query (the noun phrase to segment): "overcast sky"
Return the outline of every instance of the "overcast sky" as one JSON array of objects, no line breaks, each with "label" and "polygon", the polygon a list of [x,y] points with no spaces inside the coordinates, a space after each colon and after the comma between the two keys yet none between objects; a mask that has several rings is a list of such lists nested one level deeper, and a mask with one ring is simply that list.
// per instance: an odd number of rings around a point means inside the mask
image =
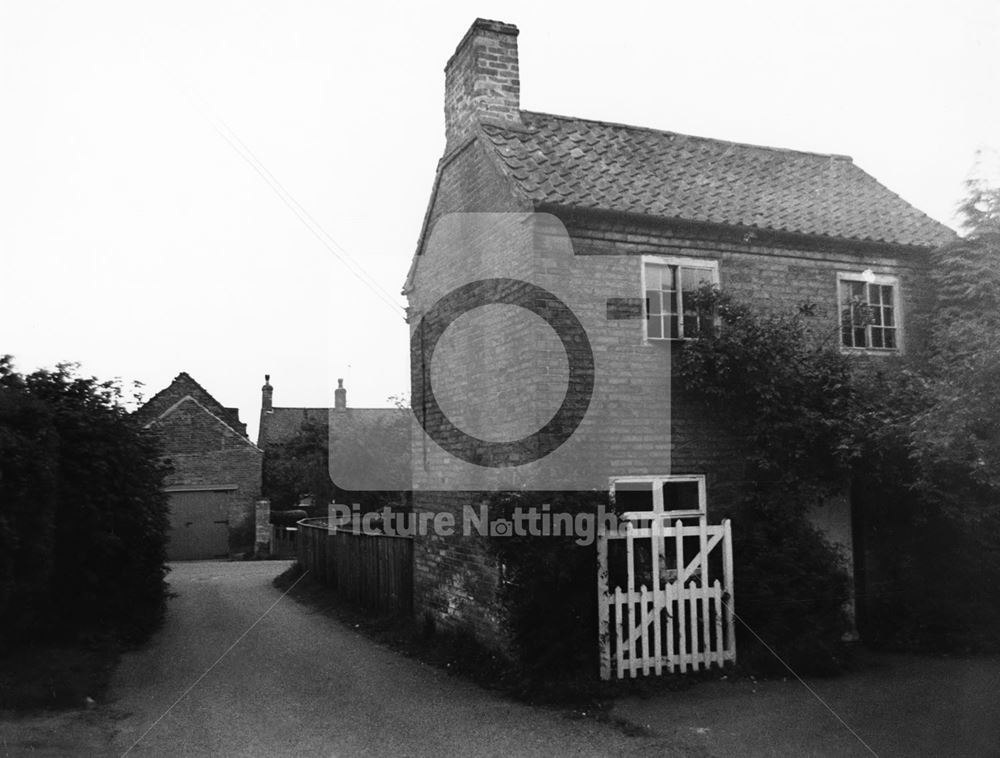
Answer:
[{"label": "overcast sky", "polygon": [[[522,107],[732,140],[853,156],[856,163],[921,210],[948,224],[978,148],[997,148],[1000,141],[1000,2],[982,0],[939,2],[606,2],[557,6],[536,1],[417,4],[306,2],[0,2],[0,298],[0,353],[12,353],[21,371],[77,360],[86,374],[143,381],[150,395],[186,370],[225,405],[239,406],[255,440],[263,374],[271,373],[276,406],[331,405],[337,376],[345,378],[352,406],[379,406],[408,388],[408,333],[399,296],[443,146],[443,65],[476,15],[518,25]],[[378,286],[362,284],[347,268],[344,250]],[[264,177],[285,189],[284,202]],[[242,142],[258,163],[240,156]]]}]

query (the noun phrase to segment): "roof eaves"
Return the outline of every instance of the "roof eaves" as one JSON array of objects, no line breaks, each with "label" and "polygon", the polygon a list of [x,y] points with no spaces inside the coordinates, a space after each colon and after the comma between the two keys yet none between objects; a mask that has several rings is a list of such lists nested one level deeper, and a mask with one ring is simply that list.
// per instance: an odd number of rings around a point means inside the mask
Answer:
[{"label": "roof eaves", "polygon": [[889,248],[898,251],[925,254],[939,245],[918,245],[867,238],[838,237],[830,235],[781,230],[764,227],[691,220],[677,217],[667,217],[659,215],[594,207],[586,207],[543,202],[536,205],[536,210],[559,216],[565,214],[568,218],[583,216],[593,216],[630,222],[640,221],[657,226],[678,228],[704,232],[712,231],[741,240],[747,244],[746,235],[753,234],[758,245],[762,238],[794,246],[805,246],[814,247],[821,243],[840,248],[856,248],[860,245],[872,250]]},{"label": "roof eaves", "polygon": [[518,203],[532,205],[532,200],[523,191],[516,180],[510,175],[488,135],[482,129],[482,123],[493,126],[503,125],[513,131],[528,131],[527,127],[520,126],[490,119],[482,119],[469,137],[444,155],[439,162],[429,203],[425,212],[419,236],[416,250],[412,258],[401,292],[405,296],[411,291],[416,273],[417,262],[423,251],[432,226],[431,221],[436,202],[442,176],[446,168],[463,152],[478,143],[483,152],[504,179],[509,190],[511,199]]},{"label": "roof eaves", "polygon": [[476,135],[474,134],[451,150],[446,152],[438,162],[431,194],[424,216],[418,238],[418,242],[409,267],[401,292],[405,297],[411,291],[416,271],[417,262],[423,251],[430,228],[433,211],[436,205],[441,179],[445,170],[449,164],[476,141]]}]

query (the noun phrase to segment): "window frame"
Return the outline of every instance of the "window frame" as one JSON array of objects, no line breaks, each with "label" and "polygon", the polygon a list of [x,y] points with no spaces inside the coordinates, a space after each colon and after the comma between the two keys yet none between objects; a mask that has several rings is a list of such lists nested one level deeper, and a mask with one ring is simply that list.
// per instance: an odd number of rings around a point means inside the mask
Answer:
[{"label": "window frame", "polygon": [[[609,479],[609,491],[611,499],[615,498],[616,485],[626,483],[648,483],[652,484],[653,510],[649,511],[627,511],[621,514],[622,519],[633,521],[671,518],[681,518],[702,517],[707,515],[707,498],[706,475],[702,474],[652,475],[641,475],[615,476]],[[698,497],[699,505],[697,509],[663,510],[663,484],[668,482],[693,482],[698,484]]]},{"label": "window frame", "polygon": [[[836,286],[837,305],[836,310],[838,337],[838,343],[842,352],[846,353],[884,355],[899,355],[904,352],[905,336],[901,291],[902,287],[901,278],[894,274],[878,274],[863,272],[852,272],[838,271]],[[876,347],[872,345],[871,332],[872,324],[865,324],[866,346],[845,345],[843,337],[843,309],[845,302],[845,285],[849,282],[860,282],[865,285],[866,305],[870,305],[870,294],[869,285],[888,286],[892,287],[892,301],[891,305],[894,317],[895,347]]]},{"label": "window frame", "polygon": [[643,305],[643,344],[658,343],[674,343],[693,338],[683,336],[683,301],[682,290],[678,289],[678,337],[663,336],[659,337],[649,337],[649,324],[650,316],[647,301],[647,267],[652,266],[677,267],[677,283],[679,289],[681,282],[680,269],[685,267],[690,268],[707,269],[711,271],[712,284],[719,286],[719,263],[717,259],[711,259],[671,256],[652,255],[642,255],[641,260],[640,293],[640,299]]}]

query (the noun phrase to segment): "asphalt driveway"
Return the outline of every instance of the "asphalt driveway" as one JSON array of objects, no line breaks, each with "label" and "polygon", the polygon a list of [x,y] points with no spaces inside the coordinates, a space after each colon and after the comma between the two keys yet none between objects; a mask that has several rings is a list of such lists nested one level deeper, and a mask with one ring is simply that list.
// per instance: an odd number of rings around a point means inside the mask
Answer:
[{"label": "asphalt driveway", "polygon": [[617,701],[610,715],[642,728],[622,730],[611,723],[575,718],[562,711],[524,706],[379,646],[338,621],[282,595],[270,582],[290,564],[281,562],[175,564],[169,580],[175,593],[165,626],[141,651],[124,655],[105,702],[90,710],[25,717],[0,714],[0,756],[66,757],[71,756],[515,756],[863,756],[1000,756],[1000,658],[960,660],[905,656],[872,656],[865,667],[839,679],[809,681],[829,710],[796,681],[717,681],[644,699],[626,698]]},{"label": "asphalt driveway", "polygon": [[125,656],[112,685],[113,754],[139,756],[606,756],[691,755],[682,745],[670,745],[667,740],[628,737],[612,726],[587,720],[571,720],[559,711],[538,709],[514,703],[377,645],[352,630],[289,599],[282,600],[270,581],[289,564],[265,563],[176,563],[170,577],[174,598],[165,628],[144,651]]},{"label": "asphalt driveway", "polygon": [[937,758],[1000,756],[1000,659],[983,657],[962,659],[904,655],[861,655],[855,671],[834,679],[811,679],[806,682],[812,693],[796,680],[705,682],[685,691],[666,693],[644,700],[629,698],[617,701],[613,713],[649,730],[659,738],[678,737],[692,750],[701,749],[706,755],[760,758],[772,756],[859,757],[874,755]]}]

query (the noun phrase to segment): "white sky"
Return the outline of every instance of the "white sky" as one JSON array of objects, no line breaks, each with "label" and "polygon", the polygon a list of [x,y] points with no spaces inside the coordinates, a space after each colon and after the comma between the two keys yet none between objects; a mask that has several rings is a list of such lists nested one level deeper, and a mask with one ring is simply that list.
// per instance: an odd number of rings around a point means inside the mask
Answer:
[{"label": "white sky", "polygon": [[476,15],[519,25],[522,107],[754,143],[851,155],[860,166],[926,213],[949,224],[977,149],[1000,147],[1000,2],[983,0],[940,2],[692,2],[556,4],[533,2],[428,3],[240,2],[0,2],[0,353],[12,353],[21,371],[77,360],[87,374],[144,381],[148,396],[186,370],[225,405],[238,406],[255,439],[263,373],[271,373],[276,405],[332,405],[336,377],[345,377],[351,406],[385,406],[387,396],[408,391],[408,330],[401,317],[347,272],[213,127],[213,118],[227,124],[312,217],[398,301],[443,146],[443,65]]}]

